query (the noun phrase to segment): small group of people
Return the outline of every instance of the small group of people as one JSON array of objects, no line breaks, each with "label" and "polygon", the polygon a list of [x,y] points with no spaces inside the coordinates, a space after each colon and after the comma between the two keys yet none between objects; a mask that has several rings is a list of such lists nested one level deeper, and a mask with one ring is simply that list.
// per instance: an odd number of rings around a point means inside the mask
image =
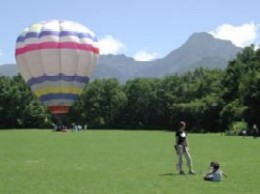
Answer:
[{"label": "small group of people", "polygon": [[56,123],[52,123],[53,131],[56,132],[67,132],[68,129],[67,126],[61,123],[55,124]]},{"label": "small group of people", "polygon": [[244,129],[238,134],[244,137],[246,137],[248,135],[254,136],[252,137],[256,139],[260,135],[259,132],[258,128],[256,124],[253,124],[252,128],[248,130]]},{"label": "small group of people", "polygon": [[[53,131],[58,132],[67,132],[69,130],[66,125],[65,125],[60,122],[58,124],[52,123]],[[85,130],[87,130],[87,124],[85,124],[82,128],[82,125],[76,124],[74,121],[71,125],[71,131],[74,132],[78,132],[84,129]]]},{"label": "small group of people", "polygon": [[[176,132],[176,140],[174,148],[178,156],[178,160],[177,165],[176,165],[180,175],[184,175],[185,173],[183,169],[183,157],[185,157],[187,163],[188,169],[188,173],[194,175],[195,173],[192,166],[192,160],[190,152],[188,145],[187,134],[185,131],[186,127],[186,123],[183,121],[182,120],[179,124],[178,129]],[[226,173],[225,173],[220,169],[220,165],[218,162],[214,161],[213,160],[210,164],[210,167],[209,172],[204,175],[203,178],[206,181],[221,181],[221,177],[223,176],[227,177]]]},{"label": "small group of people", "polygon": [[71,126],[72,128],[72,132],[78,132],[82,130],[82,126],[77,124],[74,122],[73,122]]},{"label": "small group of people", "polygon": [[72,130],[72,132],[78,132],[82,130],[87,130],[87,124],[84,125],[84,126],[77,124],[74,122],[71,124]]}]

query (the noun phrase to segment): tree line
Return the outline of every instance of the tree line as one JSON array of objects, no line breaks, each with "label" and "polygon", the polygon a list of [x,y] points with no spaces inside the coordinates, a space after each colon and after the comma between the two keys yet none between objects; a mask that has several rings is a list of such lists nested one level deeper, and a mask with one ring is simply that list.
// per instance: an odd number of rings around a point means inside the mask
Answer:
[{"label": "tree line", "polygon": [[[179,120],[183,120],[187,121],[189,129],[195,132],[219,132],[228,129],[234,122],[241,121],[246,122],[249,128],[255,123],[259,127],[260,103],[260,50],[251,45],[245,48],[230,62],[225,70],[198,68],[180,75],[176,74],[166,76],[162,78],[137,78],[129,80],[125,83],[120,83],[116,78],[98,79],[88,83],[79,99],[75,103],[68,114],[65,118],[64,122],[68,125],[73,122],[83,125],[87,124],[89,128],[108,129],[171,129],[175,127]],[[13,77],[0,77],[0,128],[4,129],[13,128],[50,128],[55,119],[40,102],[26,85],[20,75]]]}]

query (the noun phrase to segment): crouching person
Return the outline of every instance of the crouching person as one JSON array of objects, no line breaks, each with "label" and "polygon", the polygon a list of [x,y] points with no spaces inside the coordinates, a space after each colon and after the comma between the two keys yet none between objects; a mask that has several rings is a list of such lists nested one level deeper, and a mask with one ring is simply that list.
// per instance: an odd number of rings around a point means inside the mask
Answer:
[{"label": "crouching person", "polygon": [[203,177],[205,181],[207,181],[220,182],[223,176],[226,177],[227,177],[227,175],[224,171],[220,169],[220,166],[218,162],[212,161],[210,164],[210,169],[209,173],[208,173]]}]

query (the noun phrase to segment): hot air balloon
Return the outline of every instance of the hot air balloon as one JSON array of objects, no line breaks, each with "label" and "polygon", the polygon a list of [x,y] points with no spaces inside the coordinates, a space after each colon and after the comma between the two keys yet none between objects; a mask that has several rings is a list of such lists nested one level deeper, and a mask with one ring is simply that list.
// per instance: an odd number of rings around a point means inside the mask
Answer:
[{"label": "hot air balloon", "polygon": [[94,33],[83,25],[72,21],[56,20],[51,20],[34,24],[24,29],[17,39],[16,44],[15,56],[21,76],[23,77],[26,83],[45,106],[47,106],[51,113],[55,115],[59,115],[68,113],[69,109],[78,98],[86,84],[88,83],[91,73],[95,68],[99,53],[99,49],[97,45],[97,40]]}]

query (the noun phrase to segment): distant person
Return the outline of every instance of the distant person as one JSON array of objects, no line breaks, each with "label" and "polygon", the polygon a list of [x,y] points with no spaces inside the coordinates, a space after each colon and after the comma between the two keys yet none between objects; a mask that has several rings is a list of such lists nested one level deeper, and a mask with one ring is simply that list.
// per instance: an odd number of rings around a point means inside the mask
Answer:
[{"label": "distant person", "polygon": [[221,181],[223,176],[226,177],[227,177],[227,174],[222,170],[221,169],[219,163],[215,161],[212,161],[210,164],[210,171],[202,178],[206,181],[220,182]]},{"label": "distant person", "polygon": [[253,127],[253,137],[256,138],[258,137],[258,128],[256,124],[254,124]]},{"label": "distant person", "polygon": [[77,125],[77,128],[78,132],[82,130],[82,126],[81,125]]},{"label": "distant person", "polygon": [[73,122],[72,125],[72,132],[78,132],[78,125],[77,124]]},{"label": "distant person", "polygon": [[242,136],[245,138],[247,134],[247,133],[245,129],[243,129],[242,132]]},{"label": "distant person", "polygon": [[54,132],[57,131],[58,126],[54,123],[52,123],[53,130]]},{"label": "distant person", "polygon": [[179,124],[179,128],[177,132],[176,133],[176,140],[175,149],[177,153],[178,157],[178,160],[177,167],[179,171],[179,174],[185,174],[185,172],[183,170],[183,156],[185,157],[187,164],[187,165],[189,169],[189,174],[195,174],[194,170],[192,168],[192,161],[191,156],[189,152],[188,142],[187,139],[187,135],[185,131],[186,125],[187,124],[183,121],[182,120]]}]

